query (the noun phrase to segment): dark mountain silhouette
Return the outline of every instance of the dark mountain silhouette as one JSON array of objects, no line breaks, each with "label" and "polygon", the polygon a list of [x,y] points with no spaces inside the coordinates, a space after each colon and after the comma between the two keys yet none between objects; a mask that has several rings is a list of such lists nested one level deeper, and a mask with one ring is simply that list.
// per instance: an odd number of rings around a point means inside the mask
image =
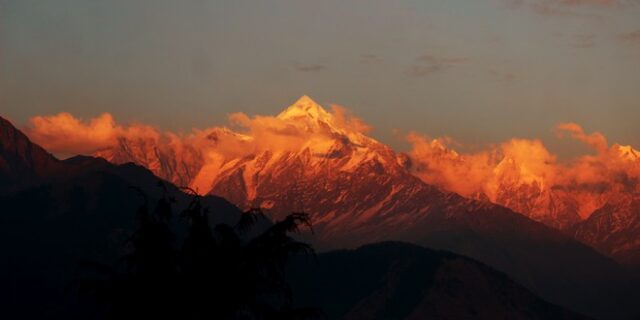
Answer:
[{"label": "dark mountain silhouette", "polygon": [[[320,254],[317,258],[299,257],[291,262],[288,272],[296,303],[301,306],[310,305],[322,307],[331,319],[551,319],[588,319],[585,317],[544,301],[511,280],[507,276],[471,259],[447,252],[430,250],[414,245],[395,242],[386,242],[361,247],[356,250],[339,250]],[[313,277],[305,276],[312,273]]]},{"label": "dark mountain silhouette", "polygon": [[506,208],[492,205],[459,211],[456,216],[434,215],[414,226],[414,233],[406,238],[430,248],[450,251],[473,258],[507,274],[516,281],[545,300],[599,319],[627,319],[638,315],[640,311],[636,303],[639,298],[637,278],[613,260],[598,253],[593,249],[554,229],[533,221]]},{"label": "dark mountain silhouette", "polygon": [[[0,179],[4,187],[0,192],[0,305],[5,319],[90,318],[94,309],[77,299],[72,287],[72,282],[80,269],[80,261],[93,261],[106,264],[119,258],[126,249],[122,245],[134,230],[136,219],[135,213],[142,200],[132,187],[143,191],[152,203],[167,194],[174,198],[177,206],[186,207],[192,197],[166,182],[166,191],[158,187],[158,178],[145,168],[133,164],[113,165],[100,158],[86,157],[76,157],[61,161],[30,141],[7,121],[0,118],[0,140],[1,152]],[[243,212],[222,198],[208,196],[202,198],[202,204],[211,209],[211,223],[235,223]],[[176,220],[172,225],[178,233],[185,232],[187,224]]]},{"label": "dark mountain silhouette", "polygon": [[56,172],[60,172],[63,166],[58,160],[38,145],[31,143],[29,139],[6,119],[0,117],[0,190],[26,184],[52,174]]}]

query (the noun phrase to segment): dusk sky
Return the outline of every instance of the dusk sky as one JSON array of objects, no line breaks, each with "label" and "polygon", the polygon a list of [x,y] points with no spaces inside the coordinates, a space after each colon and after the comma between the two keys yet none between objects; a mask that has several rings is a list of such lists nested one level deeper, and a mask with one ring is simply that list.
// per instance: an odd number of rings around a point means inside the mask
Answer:
[{"label": "dusk sky", "polygon": [[275,115],[305,93],[324,105],[341,104],[374,128],[371,135],[399,149],[407,148],[399,136],[413,130],[432,137],[449,136],[471,148],[500,142],[513,137],[541,138],[550,149],[565,156],[585,148],[575,141],[558,139],[552,130],[560,122],[576,122],[588,132],[601,131],[610,141],[640,147],[640,4],[634,0],[461,0],[421,1],[344,0],[174,1],[0,0],[0,113],[22,126],[33,116],[67,112],[87,120],[109,111],[119,123],[141,122],[177,132],[226,123],[229,112]]}]

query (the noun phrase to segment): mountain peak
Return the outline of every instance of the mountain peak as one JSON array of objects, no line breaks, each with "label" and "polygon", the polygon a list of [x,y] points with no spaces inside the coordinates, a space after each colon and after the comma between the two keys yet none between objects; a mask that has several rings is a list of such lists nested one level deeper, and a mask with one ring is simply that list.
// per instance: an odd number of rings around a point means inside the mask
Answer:
[{"label": "mountain peak", "polygon": [[640,151],[638,151],[634,149],[629,145],[623,146],[624,145],[619,145],[615,144],[614,148],[621,157],[627,160],[634,161],[640,159]]},{"label": "mountain peak", "polygon": [[52,175],[60,172],[60,164],[58,160],[42,148],[30,141],[28,137],[19,130],[7,119],[0,117],[0,188],[4,186],[10,186],[14,187],[22,183],[32,182],[37,177],[43,177]]},{"label": "mountain peak", "polygon": [[307,95],[304,95],[297,100],[297,101],[282,112],[277,116],[280,119],[286,120],[290,119],[307,118],[324,121],[331,119],[331,114],[325,110],[322,106],[317,103]]},{"label": "mountain peak", "polygon": [[30,142],[27,137],[14,126],[9,120],[4,118],[0,116],[0,147],[3,148],[7,145],[16,143],[17,140]]}]

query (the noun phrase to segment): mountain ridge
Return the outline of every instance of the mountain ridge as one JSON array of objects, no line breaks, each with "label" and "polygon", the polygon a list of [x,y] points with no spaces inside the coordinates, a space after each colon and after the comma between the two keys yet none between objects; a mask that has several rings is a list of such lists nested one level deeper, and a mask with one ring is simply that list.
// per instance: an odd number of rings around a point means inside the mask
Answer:
[{"label": "mountain ridge", "polygon": [[19,130],[8,120],[0,117],[0,189],[12,187],[27,184],[53,172],[58,172],[63,166],[60,161],[41,147],[35,144],[32,144],[28,137]]},{"label": "mountain ridge", "polygon": [[[0,199],[3,204],[3,213],[0,217],[0,245],[8,263],[0,263],[0,303],[6,315],[39,318],[85,318],[93,313],[92,306],[85,305],[69,296],[70,291],[66,289],[78,267],[76,259],[108,262],[118,256],[119,240],[125,239],[133,224],[133,213],[142,200],[130,187],[134,186],[152,198],[162,196],[163,190],[176,198],[176,205],[185,204],[189,197],[170,184],[158,189],[158,180],[150,170],[132,163],[114,165],[101,158],[78,156],[60,161],[49,155],[65,168],[63,173],[49,172],[44,174],[39,182],[7,193],[0,191]],[[493,282],[492,276],[484,276],[486,271],[472,272],[477,266],[464,264],[464,269],[438,271],[440,277],[462,279],[472,287],[484,281]],[[238,209],[221,198],[202,197],[203,205],[213,208],[215,221],[237,219],[240,213]],[[503,299],[495,290],[489,289],[473,295],[474,299],[482,299],[495,295],[497,299]],[[561,309],[547,307],[535,313],[556,312],[567,315],[572,319],[582,318]],[[546,305],[533,296],[530,300],[524,300],[525,304]],[[444,292],[431,292],[429,299],[445,296]],[[29,251],[29,259],[24,256],[23,251]],[[496,309],[486,309],[491,315]],[[459,300],[464,303],[471,303],[466,300]]]},{"label": "mountain ridge", "polygon": [[[509,280],[507,276],[488,267],[480,262],[445,251],[436,251],[405,243],[395,242],[384,242],[364,246],[350,250],[343,249],[319,254],[316,258],[298,257],[289,263],[288,272],[297,305],[304,307],[310,305],[321,306],[331,319],[539,319],[587,319],[587,317],[564,310],[560,307],[538,300],[530,292]],[[304,277],[309,273],[317,277]]]},{"label": "mountain ridge", "polygon": [[[239,117],[239,121],[248,126],[248,131],[240,133],[245,141],[254,141],[273,135],[272,143],[263,148],[256,148],[235,158],[219,158],[212,169],[209,193],[223,197],[241,208],[261,207],[276,219],[288,212],[303,211],[309,213],[314,224],[314,236],[307,238],[322,250],[345,247],[355,247],[367,243],[386,240],[401,240],[460,253],[486,263],[510,276],[547,300],[596,317],[621,317],[634,308],[629,304],[627,274],[611,260],[603,257],[591,248],[579,243],[563,233],[496,204],[466,198],[425,183],[406,169],[406,159],[387,146],[367,136],[356,126],[341,125],[339,114],[334,113],[323,121],[307,116],[290,120],[273,117]],[[307,109],[304,98],[294,114]],[[576,273],[572,265],[590,266]],[[213,142],[212,153],[221,138]],[[621,292],[606,296],[601,292]],[[612,315],[610,310],[617,310],[618,315]],[[309,108],[316,110],[316,103]],[[237,148],[244,147],[239,141]]]}]

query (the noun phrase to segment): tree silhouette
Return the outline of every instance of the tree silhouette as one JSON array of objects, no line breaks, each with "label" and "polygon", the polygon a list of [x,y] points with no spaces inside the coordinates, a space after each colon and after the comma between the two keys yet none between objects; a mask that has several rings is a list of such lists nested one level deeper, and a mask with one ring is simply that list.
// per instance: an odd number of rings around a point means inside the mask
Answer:
[{"label": "tree silhouette", "polygon": [[[201,196],[186,187],[192,198],[186,209],[177,216],[173,213],[174,200],[161,182],[164,193],[152,212],[149,207],[147,197],[141,190],[135,189],[144,199],[137,212],[138,226],[127,242],[129,252],[113,267],[91,263],[86,266],[99,273],[103,277],[83,279],[79,282],[79,289],[83,296],[91,296],[105,308],[105,317],[109,319],[169,318],[188,319],[297,319],[322,318],[322,313],[315,309],[297,309],[292,307],[292,292],[285,279],[285,269],[288,256],[298,253],[314,254],[312,247],[291,237],[291,233],[298,232],[301,226],[312,228],[308,216],[303,213],[292,213],[282,220],[274,223],[254,237],[248,235],[260,222],[266,220],[261,210],[255,207],[243,213],[235,225],[218,224],[211,228],[208,209],[202,206]],[[181,241],[172,228],[172,219],[185,219],[188,227]]]}]

